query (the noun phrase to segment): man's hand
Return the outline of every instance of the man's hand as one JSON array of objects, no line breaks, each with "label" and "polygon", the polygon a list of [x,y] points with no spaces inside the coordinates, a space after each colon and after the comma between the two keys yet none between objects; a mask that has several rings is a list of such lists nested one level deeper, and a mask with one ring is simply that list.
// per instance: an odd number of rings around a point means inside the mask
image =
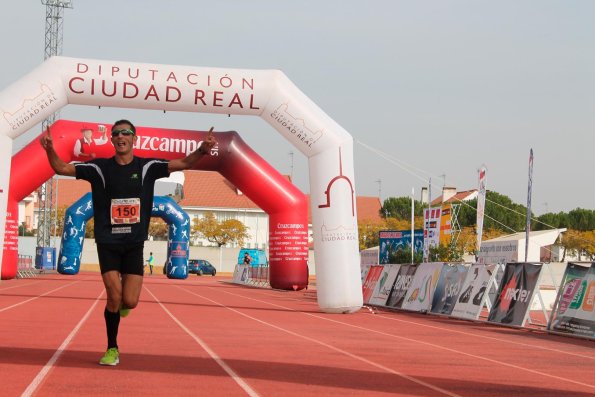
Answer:
[{"label": "man's hand", "polygon": [[43,135],[40,140],[41,146],[45,149],[50,165],[55,172],[60,175],[71,176],[75,176],[76,174],[75,166],[71,164],[66,163],[58,157],[53,147],[53,142],[50,131],[50,129],[48,126],[47,134]]},{"label": "man's hand", "polygon": [[207,137],[204,139],[199,148],[199,152],[204,155],[209,154],[210,154],[210,150],[217,144],[213,131],[214,127],[211,127],[208,132]]},{"label": "man's hand", "polygon": [[46,151],[51,150],[53,150],[53,142],[50,131],[50,127],[48,126],[47,130],[47,134],[43,135],[41,138],[40,142],[42,146]]},{"label": "man's hand", "polygon": [[183,159],[173,159],[168,162],[168,171],[171,172],[179,171],[193,168],[197,162],[206,155],[210,155],[212,149],[217,143],[213,131],[214,127],[211,127],[206,137],[202,142],[200,146],[194,151]]}]

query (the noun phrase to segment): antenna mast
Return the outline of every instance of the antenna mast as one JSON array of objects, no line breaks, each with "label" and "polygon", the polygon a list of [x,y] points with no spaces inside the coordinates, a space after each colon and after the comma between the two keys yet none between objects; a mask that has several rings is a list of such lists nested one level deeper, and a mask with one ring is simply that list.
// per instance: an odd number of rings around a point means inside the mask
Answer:
[{"label": "antenna mast", "polygon": [[[72,0],[41,0],[41,3],[46,6],[45,37],[45,46],[44,61],[53,56],[62,54],[63,32],[63,14],[65,8],[73,8]],[[54,177],[42,185],[39,190],[39,208],[38,219],[37,242],[37,247],[50,247],[50,241],[52,222],[52,213],[58,211],[55,207],[54,186]],[[59,118],[59,113],[57,112],[52,115],[43,121],[42,126],[42,131],[45,131],[55,120]]]}]

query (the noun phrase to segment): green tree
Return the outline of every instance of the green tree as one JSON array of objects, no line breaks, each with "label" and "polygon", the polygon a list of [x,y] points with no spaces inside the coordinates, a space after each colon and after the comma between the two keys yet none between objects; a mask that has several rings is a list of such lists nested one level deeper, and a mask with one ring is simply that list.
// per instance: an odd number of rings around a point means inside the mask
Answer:
[{"label": "green tree", "polygon": [[[411,197],[404,197],[392,197],[385,199],[383,205],[380,210],[380,217],[387,218],[391,217],[399,219],[411,219]],[[423,216],[423,205],[420,201],[414,200],[414,216]]]},{"label": "green tree", "polygon": [[[501,230],[507,233],[514,231],[524,231],[526,223],[526,214],[527,210],[525,206],[515,203],[507,196],[491,191],[487,191],[486,198],[484,224],[484,229],[494,229]],[[476,226],[477,208],[477,199],[461,203],[458,219],[461,227]]]},{"label": "green tree", "polygon": [[567,227],[580,231],[584,231],[595,230],[595,211],[586,209],[576,208],[568,213],[568,220],[569,222]]},{"label": "green tree", "polygon": [[437,246],[430,247],[429,254],[429,262],[458,262],[462,261],[463,257],[463,251],[455,245],[449,244],[450,245],[441,244]]},{"label": "green tree", "polygon": [[219,222],[217,220],[212,212],[206,212],[203,218],[194,218],[193,221],[192,231],[193,235],[204,238],[208,241],[216,244],[220,247],[229,243],[235,243],[242,245],[250,236],[248,232],[248,229],[243,223],[236,219],[230,219]]},{"label": "green tree", "polygon": [[545,230],[553,228],[567,228],[569,224],[568,214],[563,212],[556,213],[547,213],[540,216],[537,219],[538,222],[534,222],[534,230]]}]

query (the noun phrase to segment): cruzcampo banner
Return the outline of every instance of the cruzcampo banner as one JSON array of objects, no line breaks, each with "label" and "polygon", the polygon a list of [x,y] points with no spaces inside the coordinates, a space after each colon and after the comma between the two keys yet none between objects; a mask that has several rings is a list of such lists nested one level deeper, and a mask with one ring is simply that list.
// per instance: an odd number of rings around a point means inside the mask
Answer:
[{"label": "cruzcampo banner", "polygon": [[554,331],[567,333],[591,338],[595,338],[595,261],[589,265],[584,263],[569,263],[566,268],[561,289],[560,289],[548,328]]},{"label": "cruzcampo banner", "polygon": [[445,264],[442,268],[434,293],[432,302],[431,311],[432,313],[443,314],[450,314],[454,308],[460,293],[464,281],[465,281],[469,266],[462,264]]},{"label": "cruzcampo banner", "polygon": [[403,302],[418,267],[418,265],[400,265],[398,273],[392,285],[391,291],[387,300],[386,306],[394,308],[401,308]]},{"label": "cruzcampo banner", "polygon": [[496,265],[473,264],[467,273],[460,293],[451,315],[455,317],[477,320],[480,315],[488,296],[487,292],[495,277],[495,273]]},{"label": "cruzcampo banner", "polygon": [[523,326],[527,314],[538,283],[540,273],[542,268],[542,264],[524,263],[507,263],[496,300],[488,317],[488,321],[508,325]]}]

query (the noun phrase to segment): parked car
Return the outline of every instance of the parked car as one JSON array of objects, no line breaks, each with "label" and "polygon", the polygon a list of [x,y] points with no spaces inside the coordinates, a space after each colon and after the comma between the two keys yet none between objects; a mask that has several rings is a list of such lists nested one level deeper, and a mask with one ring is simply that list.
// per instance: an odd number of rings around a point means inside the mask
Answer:
[{"label": "parked car", "polygon": [[200,276],[207,274],[214,276],[216,275],[216,269],[209,261],[200,259],[188,259],[188,274],[196,274]]}]

